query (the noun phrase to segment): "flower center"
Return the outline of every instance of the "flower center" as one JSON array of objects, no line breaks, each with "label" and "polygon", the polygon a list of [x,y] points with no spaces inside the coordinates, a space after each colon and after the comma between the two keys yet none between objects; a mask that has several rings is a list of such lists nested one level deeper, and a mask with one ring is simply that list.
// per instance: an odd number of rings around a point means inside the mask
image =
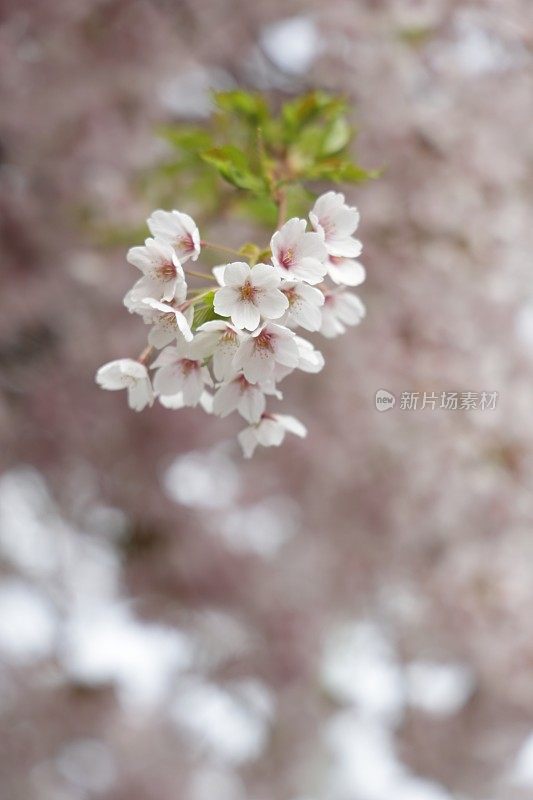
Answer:
[{"label": "flower center", "polygon": [[177,323],[176,316],[173,312],[168,312],[163,314],[160,318],[159,322],[163,327],[168,328],[173,328],[177,327]]},{"label": "flower center", "polygon": [[240,289],[241,299],[247,302],[254,302],[255,296],[257,292],[256,288],[247,280]]},{"label": "flower center", "polygon": [[255,348],[262,350],[268,350],[273,352],[273,342],[272,344],[273,336],[269,333],[263,330],[255,339]]},{"label": "flower center", "polygon": [[182,248],[185,253],[193,252],[195,248],[193,240],[191,234],[188,233],[178,239],[177,244]]},{"label": "flower center", "polygon": [[298,298],[298,295],[294,287],[290,287],[292,288],[282,289],[283,292],[287,298],[290,306],[294,305]]},{"label": "flower center", "polygon": [[281,251],[279,260],[281,264],[285,269],[289,269],[293,265],[294,257],[294,248],[289,248]]},{"label": "flower center", "polygon": [[251,384],[249,382],[242,373],[241,375],[238,376],[236,380],[239,384],[241,391],[245,391]]},{"label": "flower center", "polygon": [[335,223],[327,217],[325,217],[319,221],[322,228],[323,228],[325,235],[331,237],[335,232]]},{"label": "flower center", "polygon": [[237,336],[235,332],[229,328],[227,328],[225,332],[222,335],[220,340],[222,343],[226,343],[230,344],[235,342],[236,340],[236,336]]},{"label": "flower center", "polygon": [[169,262],[165,262],[165,263],[158,265],[156,269],[156,273],[159,278],[165,281],[170,280],[176,277],[176,269],[173,263]]},{"label": "flower center", "polygon": [[199,362],[195,360],[187,359],[181,359],[181,368],[184,375],[187,375],[198,368]]}]

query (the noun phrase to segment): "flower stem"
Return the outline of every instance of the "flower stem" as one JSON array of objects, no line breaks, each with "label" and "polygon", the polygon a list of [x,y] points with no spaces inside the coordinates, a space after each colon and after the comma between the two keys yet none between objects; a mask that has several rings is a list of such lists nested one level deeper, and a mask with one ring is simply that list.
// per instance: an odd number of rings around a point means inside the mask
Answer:
[{"label": "flower stem", "polygon": [[236,255],[242,257],[242,254],[237,250],[220,244],[208,242],[209,241],[202,240],[201,243],[202,246],[208,248],[233,255]]},{"label": "flower stem", "polygon": [[154,346],[149,345],[145,347],[145,348],[138,357],[137,360],[140,364],[147,365],[151,358],[155,350]]}]

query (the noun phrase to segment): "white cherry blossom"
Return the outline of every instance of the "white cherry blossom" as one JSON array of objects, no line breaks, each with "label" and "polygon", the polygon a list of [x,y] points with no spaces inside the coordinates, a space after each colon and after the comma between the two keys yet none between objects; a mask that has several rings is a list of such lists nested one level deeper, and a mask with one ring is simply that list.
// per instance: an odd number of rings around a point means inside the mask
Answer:
[{"label": "white cherry blossom", "polygon": [[302,219],[292,218],[285,223],[272,237],[271,242],[272,261],[282,277],[288,280],[302,280],[312,284],[320,283],[327,271],[326,260],[328,254],[320,233],[306,231],[306,221]]},{"label": "white cherry blossom", "polygon": [[197,406],[204,392],[205,386],[212,386],[212,380],[208,368],[203,366],[203,361],[192,358],[189,347],[185,343],[164,348],[151,366],[156,370],[153,382],[154,390],[158,395],[169,396],[174,396],[181,392],[181,400],[184,406]]},{"label": "white cherry blossom", "polygon": [[191,326],[194,314],[194,310],[192,306],[187,307],[183,312],[174,306],[149,298],[145,298],[144,302],[152,311],[151,321],[153,325],[148,336],[149,344],[159,349],[169,344],[174,340],[184,340],[188,342],[192,341],[193,337]]},{"label": "white cherry blossom", "polygon": [[309,216],[312,226],[322,237],[329,255],[352,258],[356,257],[361,254],[362,244],[352,236],[358,226],[360,217],[357,208],[346,205],[344,194],[330,191],[317,199]]},{"label": "white cherry blossom", "polygon": [[205,358],[212,357],[213,372],[217,381],[221,382],[230,378],[236,373],[233,364],[233,360],[243,337],[242,333],[225,321],[214,320],[209,321],[198,327],[197,332],[191,345],[192,351],[197,358]]},{"label": "white cherry blossom", "polygon": [[141,411],[145,406],[153,404],[154,395],[148,372],[145,366],[138,361],[127,358],[109,362],[99,368],[96,375],[96,382],[101,388],[113,391],[127,389],[129,407],[136,411]]},{"label": "white cherry blossom", "polygon": [[293,416],[280,414],[263,414],[260,421],[256,424],[245,429],[238,434],[238,438],[242,448],[245,458],[251,458],[258,444],[266,447],[273,446],[281,446],[287,432],[292,433],[302,438],[307,435],[307,430],[303,424]]},{"label": "white cherry blossom", "polygon": [[[317,373],[321,371],[325,362],[322,353],[314,348],[311,342],[299,336],[295,335],[294,340],[298,349],[298,362],[296,368],[308,373]],[[277,383],[282,380],[294,371],[294,369],[280,364],[276,364],[273,377]]]},{"label": "white cherry blossom", "polygon": [[354,287],[363,283],[366,277],[366,271],[362,264],[358,261],[352,258],[330,255],[327,260],[328,274],[331,279],[334,283]]},{"label": "white cherry blossom", "polygon": [[127,255],[128,262],[135,266],[143,273],[143,277],[139,279],[131,291],[132,299],[151,297],[157,300],[170,300],[180,297],[180,302],[184,301],[187,291],[184,273],[177,255],[172,246],[168,243],[151,238],[147,238],[144,245],[130,248]]},{"label": "white cherry blossom", "polygon": [[280,288],[287,298],[289,305],[288,310],[280,322],[291,327],[295,327],[300,326],[309,331],[315,331],[319,330],[321,323],[321,313],[320,309],[324,302],[324,295],[322,291],[301,281],[283,281]]},{"label": "white cherry blossom", "polygon": [[246,379],[251,383],[266,382],[272,378],[276,364],[280,364],[287,367],[296,367],[299,359],[299,353],[297,345],[294,340],[295,334],[289,329],[283,326],[268,322],[259,329],[251,336],[246,337],[240,344],[233,361],[233,367],[237,370],[242,370]]},{"label": "white cherry blossom", "polygon": [[143,321],[147,324],[151,324],[154,317],[154,312],[144,301],[145,297],[140,298],[136,297],[132,288],[128,291],[124,297],[123,302],[124,305],[131,314],[137,314],[142,317]]},{"label": "white cherry blossom", "polygon": [[182,264],[190,258],[195,262],[198,258],[201,248],[200,236],[198,228],[192,217],[185,213],[174,210],[169,212],[159,209],[152,213],[147,222],[150,231],[155,238],[172,246]]},{"label": "white cherry blossom", "polygon": [[[162,395],[158,398],[161,405],[169,409],[178,410],[187,406],[184,400],[183,390],[173,395]],[[210,414],[213,412],[213,395],[207,391],[203,391],[200,397],[199,402],[200,407],[207,413]]]},{"label": "white cherry blossom", "polygon": [[326,338],[333,338],[346,332],[346,326],[353,326],[359,324],[365,316],[366,312],[364,305],[358,296],[353,293],[340,288],[326,293],[324,306],[322,312],[322,323],[320,331]]},{"label": "white cherry blossom", "polygon": [[259,263],[252,267],[242,261],[228,264],[225,268],[223,278],[224,286],[217,290],[214,299],[214,311],[221,316],[231,317],[232,322],[237,328],[252,331],[256,329],[260,323],[262,317],[269,319],[276,319],[282,316],[288,307],[287,297],[278,289],[282,280],[273,266]]},{"label": "white cherry blossom", "polygon": [[221,417],[225,417],[236,410],[250,423],[258,422],[266,407],[265,394],[274,395],[280,400],[282,396],[273,384],[251,384],[242,373],[220,385],[215,394],[213,404],[213,413]]}]

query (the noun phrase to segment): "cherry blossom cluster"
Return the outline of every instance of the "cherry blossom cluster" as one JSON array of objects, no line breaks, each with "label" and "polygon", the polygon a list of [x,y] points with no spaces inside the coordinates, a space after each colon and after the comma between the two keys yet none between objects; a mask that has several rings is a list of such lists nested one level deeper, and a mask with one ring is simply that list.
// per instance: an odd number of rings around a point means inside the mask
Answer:
[{"label": "cherry blossom cluster", "polygon": [[[343,194],[330,191],[317,198],[309,217],[312,230],[308,230],[306,219],[291,218],[272,235],[267,262],[250,265],[241,259],[212,268],[212,274],[191,271],[188,264],[198,260],[203,247],[218,247],[202,241],[195,221],[184,212],[156,210],[147,221],[151,235],[143,245],[131,248],[126,259],[143,274],[125,296],[124,305],[150,326],[147,348],[137,360],[126,358],[107,363],[98,370],[96,380],[102,388],[110,390],[127,389],[129,406],[138,412],[158,399],[164,407],[174,409],[200,405],[206,412],[224,417],[236,411],[249,425],[237,435],[245,457],[251,457],[257,445],[280,446],[287,431],[301,437],[307,435],[303,423],[291,416],[266,411],[267,397],[283,398],[277,384],[296,369],[317,374],[325,363],[322,355],[310,342],[296,333],[298,327],[333,339],[361,321],[366,311],[359,297],[346,287],[355,287],[365,280],[365,271],[358,259],[363,246],[354,236],[360,219],[357,209],[347,205]],[[201,276],[214,282],[215,288],[190,289],[187,282],[188,275]],[[203,308],[211,297],[211,320],[195,325],[195,310]]]}]

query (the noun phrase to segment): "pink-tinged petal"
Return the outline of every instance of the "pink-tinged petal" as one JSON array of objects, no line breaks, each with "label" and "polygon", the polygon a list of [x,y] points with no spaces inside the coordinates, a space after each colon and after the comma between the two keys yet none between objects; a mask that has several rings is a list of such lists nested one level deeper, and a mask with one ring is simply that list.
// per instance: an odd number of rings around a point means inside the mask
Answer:
[{"label": "pink-tinged petal", "polygon": [[300,304],[295,304],[292,310],[292,317],[295,322],[311,332],[319,330],[321,324],[322,316],[320,308],[304,302]]},{"label": "pink-tinged petal", "polygon": [[221,340],[215,350],[213,357],[213,371],[217,381],[221,381],[229,379],[235,372],[233,365],[234,358],[239,346],[239,340],[229,341]]},{"label": "pink-tinged petal", "polygon": [[172,327],[159,325],[160,324],[155,323],[149,332],[148,337],[148,343],[155,348],[160,349],[170,344],[176,337],[176,332]]},{"label": "pink-tinged petal", "polygon": [[362,250],[362,245],[359,240],[351,238],[339,239],[329,239],[326,243],[327,252],[331,255],[336,257],[355,258],[361,254]]},{"label": "pink-tinged petal", "polygon": [[334,219],[334,226],[335,232],[333,238],[343,239],[352,235],[359,225],[360,217],[358,210],[354,207],[350,207],[345,205],[336,212]]},{"label": "pink-tinged petal", "polygon": [[256,430],[256,435],[260,444],[264,446],[279,446],[282,444],[285,434],[285,428],[275,419],[266,418],[261,421]]},{"label": "pink-tinged petal", "polygon": [[225,286],[229,286],[239,288],[244,284],[246,280],[250,278],[250,268],[248,264],[243,262],[234,262],[226,265],[223,278]]},{"label": "pink-tinged petal", "polygon": [[302,282],[297,285],[297,292],[304,300],[306,302],[318,307],[322,306],[324,303],[324,294],[321,290]]},{"label": "pink-tinged petal", "polygon": [[366,314],[366,310],[364,305],[357,295],[348,292],[338,297],[337,302],[337,315],[340,320],[346,324],[351,325],[357,324],[363,319]]},{"label": "pink-tinged petal", "polygon": [[255,301],[259,311],[264,317],[272,319],[277,319],[282,316],[289,306],[288,298],[280,291],[276,289],[271,289],[263,292],[258,295]]},{"label": "pink-tinged petal", "polygon": [[263,392],[255,386],[249,386],[242,394],[238,403],[238,411],[248,422],[253,423],[258,422],[266,407],[266,402]]},{"label": "pink-tinged petal", "polygon": [[246,300],[240,300],[235,303],[232,311],[231,318],[233,323],[237,328],[252,331],[256,329],[260,322],[260,313],[258,308],[252,303]]},{"label": "pink-tinged petal", "polygon": [[136,411],[141,411],[148,405],[152,406],[154,397],[151,385],[149,380],[145,379],[136,383],[128,388],[128,404],[130,408]]},{"label": "pink-tinged petal", "polygon": [[259,263],[252,267],[250,275],[250,281],[254,287],[265,289],[271,289],[279,287],[280,281],[280,275],[272,265]]},{"label": "pink-tinged petal", "polygon": [[249,361],[253,354],[255,347],[255,342],[253,338],[248,338],[241,342],[232,360],[232,366],[235,371],[242,369],[243,365]]},{"label": "pink-tinged petal", "polygon": [[119,390],[124,388],[122,361],[124,360],[115,360],[100,367],[97,371],[95,380],[100,387],[107,390]]},{"label": "pink-tinged petal", "polygon": [[306,427],[296,418],[290,415],[276,414],[275,419],[289,432],[302,438],[306,437],[307,433]]},{"label": "pink-tinged petal", "polygon": [[223,278],[226,265],[220,265],[212,267],[212,273],[216,280],[219,286],[224,286],[224,280]]},{"label": "pink-tinged petal", "polygon": [[296,277],[313,285],[320,283],[323,279],[327,272],[327,265],[313,258],[302,258],[296,267],[289,271]]},{"label": "pink-tinged petal", "polygon": [[187,406],[196,406],[199,401],[204,389],[204,384],[200,368],[198,367],[186,370],[183,382],[183,389],[182,387],[184,402]]},{"label": "pink-tinged petal", "polygon": [[182,357],[177,348],[172,346],[168,346],[161,350],[156,359],[152,362],[151,367],[153,369],[174,364]]},{"label": "pink-tinged petal", "polygon": [[178,310],[175,310],[176,323],[179,330],[187,342],[191,342],[194,337],[190,327],[190,324],[187,318],[183,313]]},{"label": "pink-tinged petal", "polygon": [[215,291],[213,308],[216,313],[222,316],[230,317],[234,309],[235,305],[238,301],[240,296],[238,289],[231,287],[223,287]]},{"label": "pink-tinged petal", "polygon": [[274,352],[254,346],[253,351],[249,359],[241,366],[245,377],[249,382],[254,384],[260,382],[266,381],[271,377],[274,367],[275,361]]},{"label": "pink-tinged petal", "polygon": [[214,397],[213,404],[213,413],[223,418],[235,411],[241,398],[241,389],[238,381],[232,381],[219,387]]},{"label": "pink-tinged petal", "polygon": [[179,363],[159,368],[156,372],[153,381],[154,390],[157,394],[168,395],[172,395],[182,391],[184,384],[184,376]]},{"label": "pink-tinged petal", "polygon": [[298,250],[299,260],[305,257],[315,258],[319,261],[325,261],[327,258],[327,250],[321,236],[317,233],[313,232],[303,234],[298,244]]},{"label": "pink-tinged petal", "polygon": [[276,361],[285,366],[290,367],[295,367],[298,365],[299,357],[298,348],[293,338],[285,337],[280,337],[275,339],[275,357]]},{"label": "pink-tinged petal", "polygon": [[238,440],[243,452],[244,458],[251,458],[253,455],[258,443],[255,427],[249,427],[238,433]]},{"label": "pink-tinged petal", "polygon": [[350,259],[342,258],[338,262],[328,261],[328,273],[330,277],[335,283],[350,286],[357,286],[363,283],[366,278],[366,272],[363,266],[360,262]]}]

